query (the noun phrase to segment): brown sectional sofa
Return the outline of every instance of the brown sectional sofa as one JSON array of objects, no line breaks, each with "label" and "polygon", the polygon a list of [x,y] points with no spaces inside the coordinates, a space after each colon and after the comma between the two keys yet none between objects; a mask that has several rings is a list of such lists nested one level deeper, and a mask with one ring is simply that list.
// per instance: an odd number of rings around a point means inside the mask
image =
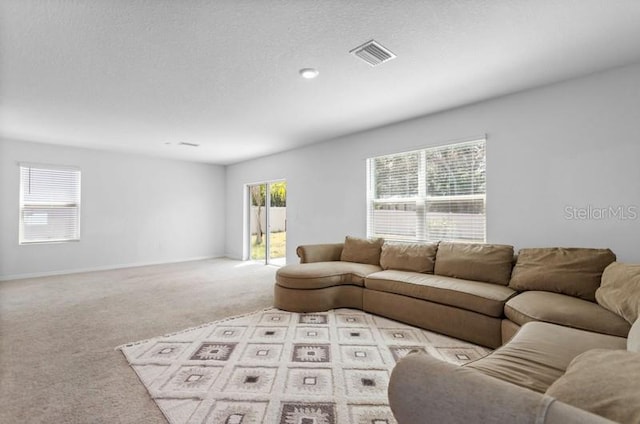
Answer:
[{"label": "brown sectional sofa", "polygon": [[[411,355],[400,361],[392,375],[389,393],[392,408],[400,424],[422,422],[534,422],[567,422],[604,423],[608,420],[560,402],[544,393],[570,369],[573,360],[596,349],[606,349],[626,352],[627,335],[640,310],[640,268],[616,263],[614,254],[609,249],[569,249],[565,248],[521,249],[516,258],[512,246],[502,245],[446,243],[420,245],[385,243],[381,240],[366,240],[347,237],[344,243],[299,246],[297,251],[302,263],[283,267],[276,273],[275,306],[281,309],[302,312],[319,311],[343,307],[356,308],[493,348],[500,348],[491,354],[462,368],[452,366],[424,355]],[[470,420],[454,406],[455,402],[464,402],[465,409],[477,407],[480,419]],[[498,413],[477,399],[498,403],[511,399],[512,405]],[[480,395],[468,390],[459,394],[457,385],[473,387],[482,393],[484,384],[490,390]],[[428,381],[439,378],[451,382],[450,386],[439,383],[438,390]],[[637,298],[625,292],[629,281],[636,287]],[[604,270],[610,285],[601,284]],[[640,404],[640,384],[634,394]],[[598,409],[576,405],[607,416]],[[506,419],[502,412],[518,418]]]},{"label": "brown sectional sofa", "polygon": [[630,325],[625,319],[595,303],[595,292],[604,268],[615,260],[615,255],[607,249],[522,249],[516,260],[512,245],[443,243],[436,244],[393,244],[347,237],[344,243],[299,246],[297,251],[302,263],[283,267],[276,273],[275,306],[286,311],[311,312],[343,307],[356,308],[496,349],[511,338],[522,325],[530,321],[549,322],[595,332],[623,337],[628,333]]}]

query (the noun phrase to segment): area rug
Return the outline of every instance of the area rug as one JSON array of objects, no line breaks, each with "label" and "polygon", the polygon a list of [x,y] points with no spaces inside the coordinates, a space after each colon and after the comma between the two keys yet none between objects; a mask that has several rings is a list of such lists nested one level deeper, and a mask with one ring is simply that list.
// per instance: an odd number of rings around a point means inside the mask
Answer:
[{"label": "area rug", "polygon": [[397,360],[415,349],[452,363],[463,364],[490,353],[488,349],[356,310],[339,309],[321,313],[293,313],[270,309],[207,324],[171,335],[126,345],[119,348],[169,422],[176,424],[396,424],[388,405],[387,390],[390,373]]}]

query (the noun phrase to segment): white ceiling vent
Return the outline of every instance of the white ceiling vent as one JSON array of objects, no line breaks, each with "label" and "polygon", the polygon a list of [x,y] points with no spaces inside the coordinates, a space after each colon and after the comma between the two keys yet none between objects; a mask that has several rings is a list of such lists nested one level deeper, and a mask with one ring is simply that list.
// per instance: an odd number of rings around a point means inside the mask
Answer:
[{"label": "white ceiling vent", "polygon": [[371,66],[376,66],[393,59],[397,56],[374,40],[371,40],[351,50],[350,53],[364,61]]}]

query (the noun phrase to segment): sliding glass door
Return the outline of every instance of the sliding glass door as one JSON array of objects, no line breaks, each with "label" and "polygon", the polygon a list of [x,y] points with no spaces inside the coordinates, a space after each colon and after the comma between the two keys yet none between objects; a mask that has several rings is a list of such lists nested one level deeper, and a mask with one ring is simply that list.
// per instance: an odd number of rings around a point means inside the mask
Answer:
[{"label": "sliding glass door", "polygon": [[248,240],[250,259],[274,265],[284,265],[286,261],[286,182],[281,181],[248,185],[249,203],[248,213],[249,229],[249,240]]}]

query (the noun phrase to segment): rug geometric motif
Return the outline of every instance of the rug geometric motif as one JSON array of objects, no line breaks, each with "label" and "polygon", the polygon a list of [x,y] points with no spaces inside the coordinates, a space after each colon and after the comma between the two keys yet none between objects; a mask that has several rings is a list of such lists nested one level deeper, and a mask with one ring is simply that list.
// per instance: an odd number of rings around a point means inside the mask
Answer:
[{"label": "rug geometric motif", "polygon": [[293,313],[271,309],[223,320],[155,339],[126,345],[119,348],[169,422],[175,424],[397,424],[388,406],[387,391],[390,373],[397,361],[413,350],[422,351],[442,360],[461,365],[489,354],[488,349],[357,310],[338,309],[320,313]]}]

